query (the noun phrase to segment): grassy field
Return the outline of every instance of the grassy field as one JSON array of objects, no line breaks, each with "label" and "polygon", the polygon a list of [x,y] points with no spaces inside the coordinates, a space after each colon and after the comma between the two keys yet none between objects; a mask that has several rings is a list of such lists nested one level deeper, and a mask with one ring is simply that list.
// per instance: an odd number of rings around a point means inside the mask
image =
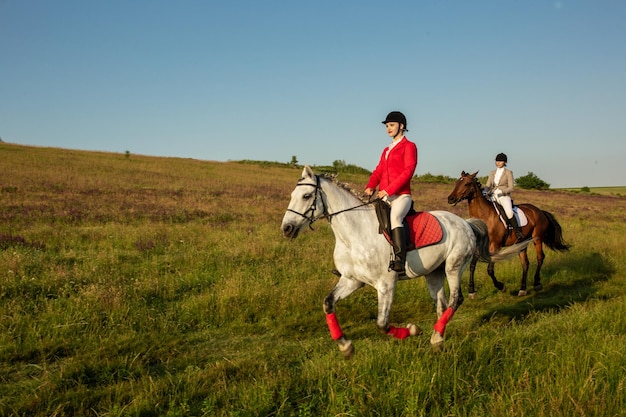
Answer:
[{"label": "grassy field", "polygon": [[[553,213],[563,226],[565,240],[573,246],[567,254],[548,251],[543,270],[543,291],[516,298],[522,268],[515,259],[496,265],[496,271],[509,290],[500,294],[492,286],[482,264],[477,271],[477,300],[466,300],[448,326],[444,352],[431,352],[429,338],[436,314],[422,279],[400,283],[390,317],[396,326],[411,321],[425,329],[425,335],[400,341],[378,333],[375,324],[377,304],[375,290],[366,287],[336,306],[343,329],[355,343],[356,357],[346,362],[327,331],[321,302],[337,281],[331,273],[334,235],[325,221],[291,241],[281,238],[280,224],[301,169],[284,167],[27,147],[0,143],[0,394],[0,416],[623,416],[626,408],[626,197],[558,191],[515,191],[515,202],[529,202]],[[446,205],[451,185],[415,183],[414,201],[418,210],[447,209],[467,218],[467,204]],[[368,178],[353,173],[339,178],[361,190]]]},{"label": "grassy field", "polygon": [[613,187],[590,187],[572,188],[568,188],[558,189],[558,191],[570,191],[568,192],[596,195],[606,195],[620,197],[626,197],[626,186],[615,186]]}]

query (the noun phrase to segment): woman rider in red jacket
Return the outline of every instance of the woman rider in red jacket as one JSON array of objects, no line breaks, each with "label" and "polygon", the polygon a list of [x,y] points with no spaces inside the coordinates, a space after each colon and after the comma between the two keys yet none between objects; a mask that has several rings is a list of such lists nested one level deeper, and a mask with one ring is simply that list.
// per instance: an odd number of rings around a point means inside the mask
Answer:
[{"label": "woman rider in red jacket", "polygon": [[408,131],[406,118],[400,111],[391,111],[382,123],[386,126],[387,133],[392,139],[391,144],[384,149],[381,155],[379,163],[372,173],[365,190],[366,195],[371,196],[378,186],[378,197],[390,203],[391,207],[391,213],[390,218],[395,259],[390,264],[390,268],[401,275],[405,273],[406,251],[406,239],[403,221],[411,207],[412,201],[410,182],[414,174],[417,164],[417,158],[418,154],[416,144],[410,141],[404,136],[404,132]]}]

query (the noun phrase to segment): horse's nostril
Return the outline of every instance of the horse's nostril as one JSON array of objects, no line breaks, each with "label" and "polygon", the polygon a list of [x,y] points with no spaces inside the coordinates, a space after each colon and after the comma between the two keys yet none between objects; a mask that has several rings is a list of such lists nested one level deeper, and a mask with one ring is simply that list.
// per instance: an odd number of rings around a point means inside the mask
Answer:
[{"label": "horse's nostril", "polygon": [[289,224],[282,226],[282,228],[283,236],[288,237],[293,233],[293,229],[294,229],[293,225]]}]

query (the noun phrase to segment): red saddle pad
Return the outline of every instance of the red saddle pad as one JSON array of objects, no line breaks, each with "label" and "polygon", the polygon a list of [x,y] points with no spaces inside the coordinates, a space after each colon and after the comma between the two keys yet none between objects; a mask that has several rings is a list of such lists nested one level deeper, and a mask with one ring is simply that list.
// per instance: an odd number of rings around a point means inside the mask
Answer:
[{"label": "red saddle pad", "polygon": [[[418,212],[405,218],[409,226],[409,230],[411,241],[415,243],[415,248],[418,248],[434,244],[440,242],[443,236],[443,232],[440,223],[433,215],[428,212]],[[411,247],[406,249],[411,250]]]}]

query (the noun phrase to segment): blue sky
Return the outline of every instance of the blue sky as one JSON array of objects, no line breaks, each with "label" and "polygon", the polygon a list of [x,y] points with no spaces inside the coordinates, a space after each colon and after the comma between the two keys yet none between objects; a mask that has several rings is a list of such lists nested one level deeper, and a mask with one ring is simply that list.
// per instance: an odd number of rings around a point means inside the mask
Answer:
[{"label": "blue sky", "polygon": [[358,0],[274,1],[129,0],[89,1],[0,0],[0,136],[6,143],[222,161],[247,159],[288,162],[295,156],[300,163],[327,165],[340,160],[372,170],[388,140],[381,122],[390,110],[400,110],[408,116],[408,137],[419,145],[418,175],[426,173],[458,176],[462,170],[487,175],[498,152],[505,152],[516,177],[532,172],[554,187],[626,185],[626,4],[621,0],[575,1],[503,0],[397,1],[393,2]]}]

